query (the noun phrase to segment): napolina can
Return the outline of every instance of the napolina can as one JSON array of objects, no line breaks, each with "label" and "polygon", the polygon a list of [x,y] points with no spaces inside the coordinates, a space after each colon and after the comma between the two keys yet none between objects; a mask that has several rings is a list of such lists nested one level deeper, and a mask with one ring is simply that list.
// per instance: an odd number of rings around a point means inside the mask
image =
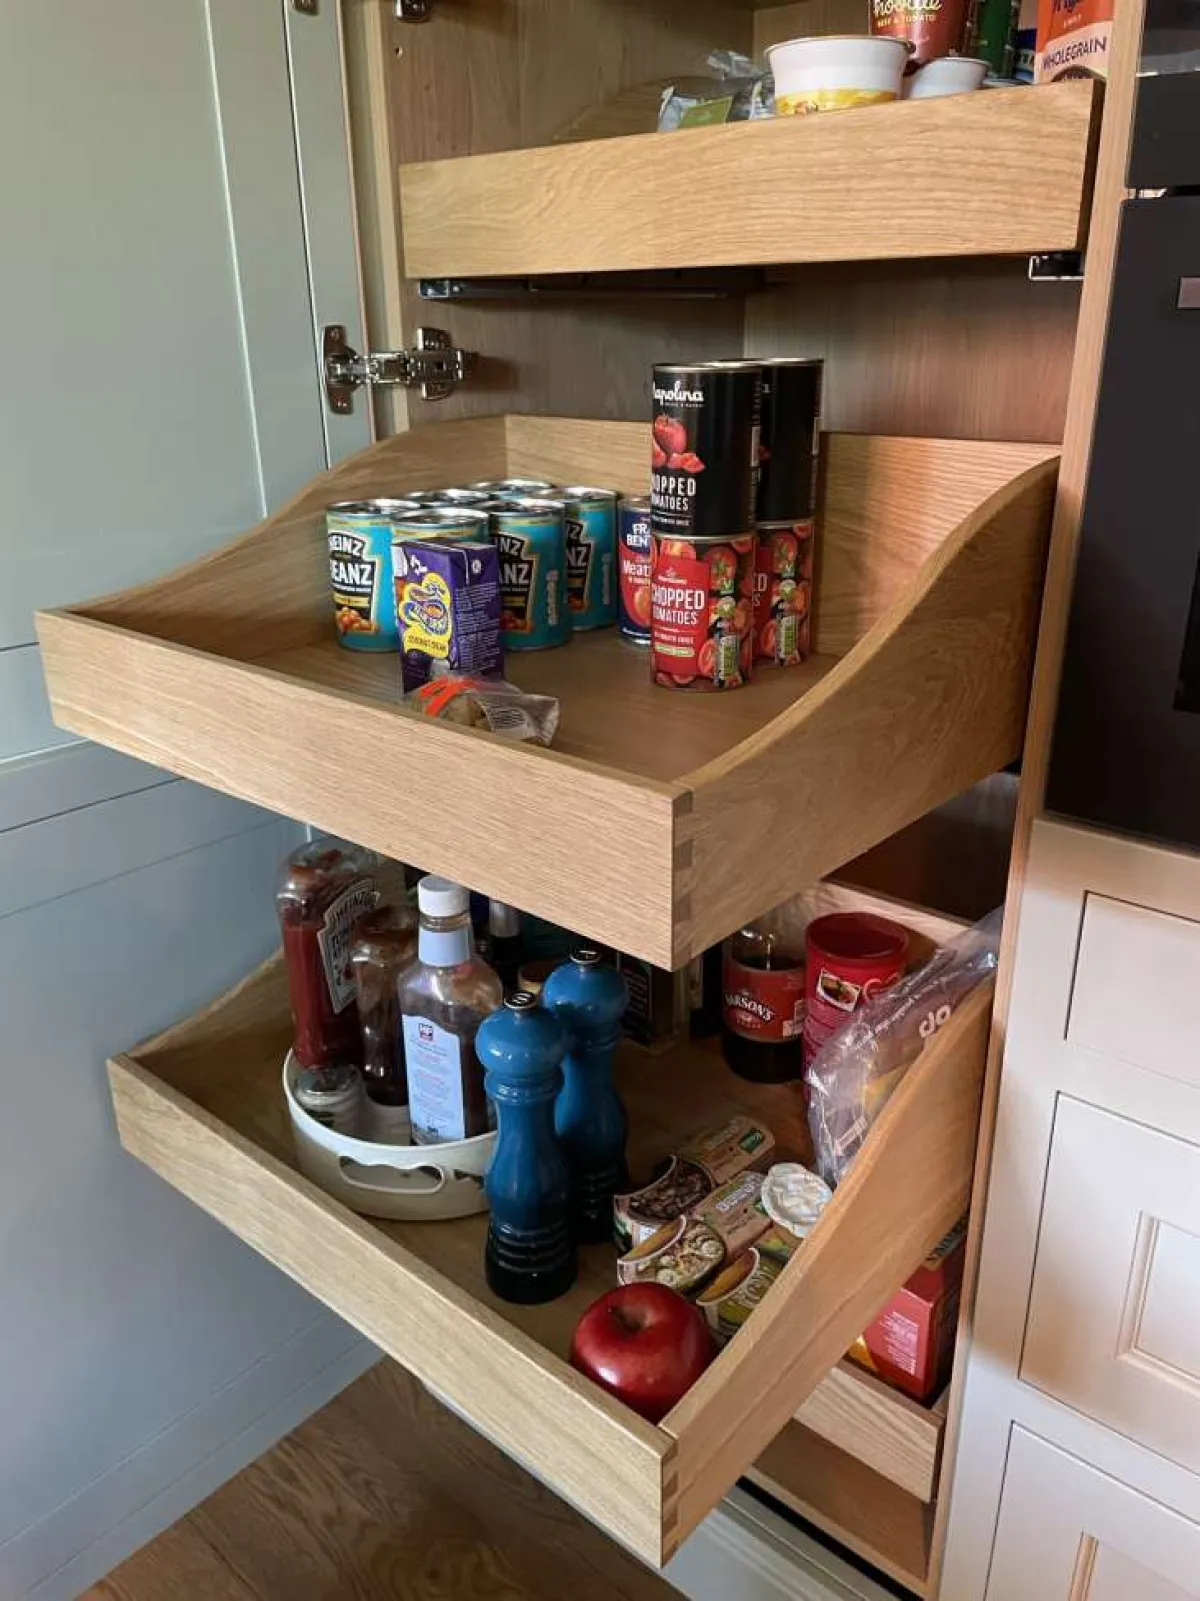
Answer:
[{"label": "napolina can", "polygon": [[753,657],[752,605],[753,601],[755,535],[687,540],[653,531],[652,540],[651,619],[651,653],[655,681],[664,687],[721,690],[739,687],[751,677]]},{"label": "napolina can", "polygon": [[656,531],[699,537],[740,535],[753,528],[761,389],[761,364],[750,360],[654,367],[653,371],[652,478],[652,520]]},{"label": "napolina can", "polygon": [[618,546],[619,626],[622,637],[637,645],[649,645],[651,641],[651,585],[653,558],[651,510],[649,497],[624,497],[619,506]]},{"label": "napolina can", "polygon": [[611,626],[616,620],[616,514],[617,494],[613,490],[582,486],[571,486],[555,492],[553,498],[562,498],[565,514],[567,601],[573,629],[582,631]]},{"label": "napolina can", "polygon": [[759,481],[756,507],[759,538],[755,574],[754,623],[756,660],[786,666],[802,661],[810,654],[814,550],[814,520],[819,420],[823,364],[820,360],[782,358],[763,362]]}]

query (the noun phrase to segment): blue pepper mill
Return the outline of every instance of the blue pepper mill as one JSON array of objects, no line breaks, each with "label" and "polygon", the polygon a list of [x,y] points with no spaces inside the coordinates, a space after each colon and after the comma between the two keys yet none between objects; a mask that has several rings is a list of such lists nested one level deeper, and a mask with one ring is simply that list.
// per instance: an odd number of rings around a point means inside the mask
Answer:
[{"label": "blue pepper mill", "polygon": [[613,1196],[626,1188],[628,1174],[625,1150],[628,1123],[625,1108],[613,1080],[613,1060],[622,1018],[629,1000],[624,977],[602,962],[601,953],[593,947],[576,947],[567,963],[555,969],[546,980],[541,997],[543,1007],[557,1017],[565,1027],[570,1045],[563,1066],[563,1087],[555,1106],[555,1127],[570,1164],[572,1228],[579,1243],[598,1243],[613,1238]]},{"label": "blue pepper mill", "polygon": [[495,1152],[484,1183],[491,1210],[485,1250],[486,1279],[491,1290],[503,1300],[520,1304],[539,1304],[563,1294],[575,1280],[578,1265],[568,1217],[569,1167],[554,1128],[554,1104],[562,1084],[561,1064],[568,1040],[560,1022],[539,1007],[535,995],[518,990],[480,1025],[474,1047],[486,1071],[485,1086],[496,1107],[498,1130]]}]

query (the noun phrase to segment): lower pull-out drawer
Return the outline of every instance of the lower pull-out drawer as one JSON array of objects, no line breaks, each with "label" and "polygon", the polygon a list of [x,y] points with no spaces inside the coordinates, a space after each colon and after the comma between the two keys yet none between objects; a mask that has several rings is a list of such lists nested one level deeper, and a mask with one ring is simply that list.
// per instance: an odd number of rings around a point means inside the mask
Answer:
[{"label": "lower pull-out drawer", "polygon": [[[120,1137],[126,1148],[351,1322],[492,1439],[645,1560],[660,1566],[825,1379],[853,1338],[967,1207],[991,993],[978,990],[935,1036],[886,1108],[831,1206],[752,1319],[658,1427],[644,1421],[570,1367],[566,1358],[573,1326],[586,1304],[616,1282],[611,1247],[583,1250],[579,1280],[568,1294],[543,1308],[512,1307],[492,1298],[483,1280],[484,1217],[436,1223],[380,1222],[358,1217],[301,1176],[296,1165],[278,1083],[290,1023],[282,968],[273,960],[205,1011],[109,1064]],[[798,1094],[789,1086],[754,1086],[732,1076],[716,1050],[691,1046],[654,1059],[628,1052],[620,1070],[631,1123],[630,1155],[635,1172],[699,1126],[741,1108],[766,1119],[782,1152],[803,1156],[808,1147]],[[888,906],[910,925],[936,938],[954,928],[929,914]],[[823,904],[875,906],[880,902],[821,885]]]}]

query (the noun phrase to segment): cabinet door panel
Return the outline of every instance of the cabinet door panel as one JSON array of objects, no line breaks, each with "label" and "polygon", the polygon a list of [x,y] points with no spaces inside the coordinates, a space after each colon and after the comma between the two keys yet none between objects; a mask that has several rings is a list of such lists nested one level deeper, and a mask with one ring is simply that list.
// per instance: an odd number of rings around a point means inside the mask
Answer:
[{"label": "cabinet door panel", "polygon": [[1067,1031],[1068,1042],[1200,1086],[1200,1010],[1196,1009],[1200,986],[1200,922],[1089,893],[1086,902]]},{"label": "cabinet door panel", "polygon": [[1193,1471],[1200,1471],[1200,1147],[1065,1096],[1058,1103],[1020,1377],[1100,1422],[1139,1441]]},{"label": "cabinet door panel", "polygon": [[1195,1601],[1200,1595],[1200,1526],[1022,1429],[1014,1427],[985,1601]]}]

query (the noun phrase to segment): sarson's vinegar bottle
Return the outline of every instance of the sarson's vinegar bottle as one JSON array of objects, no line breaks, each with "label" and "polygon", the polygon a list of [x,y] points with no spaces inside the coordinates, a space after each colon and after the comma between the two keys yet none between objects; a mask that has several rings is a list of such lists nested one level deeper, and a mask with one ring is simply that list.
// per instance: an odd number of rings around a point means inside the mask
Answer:
[{"label": "sarson's vinegar bottle", "polygon": [[487,1133],[490,1123],[483,1068],[475,1053],[475,1036],[482,1021],[503,1003],[503,988],[497,973],[475,952],[467,888],[430,874],[418,882],[419,925],[417,959],[398,979],[413,1141],[420,1145],[465,1139]]}]

